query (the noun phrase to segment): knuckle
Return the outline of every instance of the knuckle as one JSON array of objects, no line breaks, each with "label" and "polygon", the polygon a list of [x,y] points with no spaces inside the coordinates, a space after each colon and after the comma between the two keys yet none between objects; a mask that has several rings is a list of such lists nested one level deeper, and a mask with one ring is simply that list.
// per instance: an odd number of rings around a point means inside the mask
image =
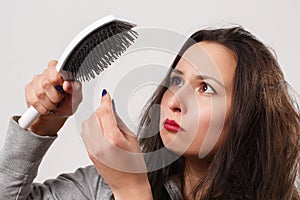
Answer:
[{"label": "knuckle", "polygon": [[38,99],[34,99],[29,102],[30,104],[31,105],[36,108],[40,105],[40,101],[39,103]]},{"label": "knuckle", "polygon": [[110,135],[110,143],[114,146],[119,146],[117,147],[123,146],[123,139],[122,141],[121,137],[118,136],[118,134],[113,133],[111,137]]},{"label": "knuckle", "polygon": [[36,95],[38,99],[43,99],[45,96],[45,94],[43,90],[41,89],[37,89],[36,91]]},{"label": "knuckle", "polygon": [[102,115],[101,109],[99,108],[97,108],[95,112],[96,116],[99,117]]},{"label": "knuckle", "polygon": [[103,115],[107,115],[111,112],[110,111],[109,107],[105,104],[103,105],[101,105],[100,110],[101,114]]},{"label": "knuckle", "polygon": [[42,83],[42,88],[47,89],[45,88],[49,88],[50,84],[51,83],[47,80],[43,80]]},{"label": "knuckle", "polygon": [[123,146],[121,141],[119,140],[121,139],[115,139],[111,141],[108,142],[110,143],[107,147],[106,152],[109,152],[113,154],[117,152],[121,149],[123,149]]}]

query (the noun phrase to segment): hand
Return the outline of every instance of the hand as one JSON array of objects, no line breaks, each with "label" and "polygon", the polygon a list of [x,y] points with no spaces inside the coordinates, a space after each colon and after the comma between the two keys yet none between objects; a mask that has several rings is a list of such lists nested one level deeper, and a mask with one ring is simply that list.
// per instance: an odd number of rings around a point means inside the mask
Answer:
[{"label": "hand", "polygon": [[152,199],[152,195],[150,186],[147,175],[147,170],[141,150],[136,137],[125,125],[117,114],[113,109],[110,95],[108,93],[102,97],[100,106],[92,116],[82,124],[82,137],[87,149],[90,158],[99,172],[112,189],[115,199],[144,199],[148,197],[147,199]]},{"label": "hand", "polygon": [[[28,107],[32,105],[41,115],[39,117],[28,129],[40,135],[55,135],[62,126],[67,118],[75,112],[79,105],[82,99],[81,83],[74,81],[64,81],[61,75],[57,72],[56,68],[57,62],[53,60],[48,63],[48,68],[41,74],[35,76],[31,82],[27,84],[25,90],[26,102]],[[60,92],[54,87],[59,85],[63,87],[64,92]]]}]

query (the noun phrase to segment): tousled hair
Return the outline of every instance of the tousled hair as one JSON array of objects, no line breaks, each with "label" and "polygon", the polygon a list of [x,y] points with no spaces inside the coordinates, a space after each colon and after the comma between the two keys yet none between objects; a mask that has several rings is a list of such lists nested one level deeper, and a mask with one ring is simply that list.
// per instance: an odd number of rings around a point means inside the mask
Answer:
[{"label": "tousled hair", "polygon": [[[163,95],[167,88],[170,72],[175,67],[185,51],[192,45],[198,42],[210,42],[219,44],[228,48],[236,58],[237,62],[234,78],[232,104],[229,117],[226,137],[214,157],[206,173],[196,186],[193,193],[193,198],[202,200],[217,199],[248,199],[259,200],[263,199],[274,200],[291,199],[296,200],[300,199],[295,183],[296,176],[299,169],[300,135],[300,118],[297,103],[290,94],[290,87],[286,81],[278,63],[272,51],[250,33],[240,26],[228,28],[200,30],[190,36],[179,52],[165,78],[147,103],[140,121],[140,128],[138,133],[143,152],[147,153],[156,151],[164,147],[159,132],[159,108],[154,105],[160,104]],[[183,173],[185,166],[184,157],[180,157],[172,163],[162,168],[148,173],[149,180],[152,187],[154,199],[167,199],[167,195],[163,185],[170,177],[175,175],[179,176],[183,187]],[[150,153],[145,159],[147,165],[157,162],[164,162],[164,157],[152,157]],[[169,151],[168,155],[173,156],[174,152]]]}]

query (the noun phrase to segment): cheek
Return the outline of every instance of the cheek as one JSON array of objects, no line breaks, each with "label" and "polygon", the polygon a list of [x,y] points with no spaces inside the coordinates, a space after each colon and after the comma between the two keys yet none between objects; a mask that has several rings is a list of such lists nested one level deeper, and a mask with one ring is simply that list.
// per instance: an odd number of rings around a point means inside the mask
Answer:
[{"label": "cheek", "polygon": [[[203,145],[205,139],[209,131],[211,124],[211,111],[210,107],[206,107],[208,108],[199,109],[199,113],[198,117],[188,117],[183,121],[186,121],[187,127],[187,132],[181,137],[184,137],[183,142],[184,140],[186,146],[188,147],[184,153],[185,154],[194,155],[198,155],[200,149]],[[178,139],[180,139],[179,136]]]},{"label": "cheek", "polygon": [[201,158],[205,157],[207,155],[212,152],[216,152],[222,142],[220,139],[221,139],[225,129],[226,124],[225,124],[224,120],[226,121],[223,116],[221,116],[217,117],[210,113],[207,113],[207,115],[203,115],[203,117],[201,117],[200,116],[196,134],[194,140],[189,149],[191,151],[186,153],[196,154]]},{"label": "cheek", "polygon": [[[162,126],[163,121],[160,122],[161,137],[165,146],[169,149],[179,154],[200,156],[200,158],[204,157],[211,152],[215,152],[219,148],[222,138],[224,130],[226,127],[226,123],[228,116],[225,107],[223,102],[215,102],[205,103],[201,102],[201,105],[198,105],[198,109],[190,109],[186,114],[181,117],[181,123],[185,130],[184,132],[180,132],[175,134],[169,132],[165,130]],[[161,115],[163,120],[165,116],[164,107],[164,102],[162,101]]]},{"label": "cheek", "polygon": [[[164,144],[168,149],[173,151],[179,154],[192,155],[198,155],[200,147],[201,147],[210,125],[211,119],[211,110],[210,106],[206,106],[201,109],[194,109],[182,116],[180,122],[185,131],[176,133],[171,133],[163,128],[163,119],[160,123],[161,137]],[[161,117],[165,118],[164,108],[162,108]]]},{"label": "cheek", "polygon": [[[213,107],[212,105],[210,114],[208,114],[206,118],[202,118],[202,120],[200,116],[199,125],[200,123],[195,140],[196,139],[191,147],[194,150],[198,149],[198,154],[199,158],[203,158],[209,154],[213,154],[218,150],[224,139],[227,128],[229,113],[230,105],[224,103],[229,103],[227,100],[227,102],[223,100],[221,101],[217,101],[213,102]],[[202,121],[201,120],[205,121],[206,120],[207,120],[204,126],[201,125]],[[202,131],[205,130],[205,132]]]}]

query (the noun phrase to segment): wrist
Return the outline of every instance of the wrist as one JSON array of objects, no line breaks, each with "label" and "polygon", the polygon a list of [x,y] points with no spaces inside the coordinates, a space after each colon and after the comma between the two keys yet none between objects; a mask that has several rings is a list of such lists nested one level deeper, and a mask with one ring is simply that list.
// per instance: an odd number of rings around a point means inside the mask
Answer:
[{"label": "wrist", "polygon": [[67,119],[67,117],[63,117],[65,118],[50,118],[52,119],[46,118],[40,118],[28,128],[28,130],[38,135],[45,136],[56,136],[57,134],[57,133],[64,124]]}]

